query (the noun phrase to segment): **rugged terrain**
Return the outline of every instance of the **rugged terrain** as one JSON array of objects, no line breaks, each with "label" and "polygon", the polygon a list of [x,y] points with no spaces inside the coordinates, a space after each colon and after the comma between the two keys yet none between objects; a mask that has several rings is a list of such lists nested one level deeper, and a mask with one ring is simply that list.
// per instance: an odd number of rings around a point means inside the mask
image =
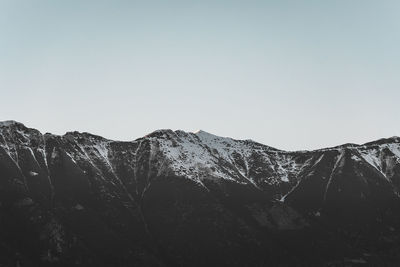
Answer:
[{"label": "rugged terrain", "polygon": [[312,151],[286,152],[248,140],[237,140],[216,136],[203,131],[188,133],[181,131],[159,130],[131,142],[112,141],[89,133],[69,132],[62,136],[41,133],[14,121],[0,122],[0,266],[278,266],[398,266],[400,262],[400,138],[394,137],[360,145],[352,144]]}]

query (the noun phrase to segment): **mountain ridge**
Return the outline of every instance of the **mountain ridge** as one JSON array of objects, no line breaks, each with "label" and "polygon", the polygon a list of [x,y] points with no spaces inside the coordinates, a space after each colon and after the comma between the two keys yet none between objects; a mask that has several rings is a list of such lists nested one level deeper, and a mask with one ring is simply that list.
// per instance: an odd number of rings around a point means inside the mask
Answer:
[{"label": "mountain ridge", "polygon": [[145,138],[153,135],[158,133],[173,132],[182,132],[196,134],[206,134],[214,136],[220,138],[226,138],[231,139],[237,141],[246,141],[255,143],[266,146],[279,151],[292,153],[301,152],[311,152],[325,150],[341,148],[347,148],[364,146],[373,145],[377,143],[387,143],[391,142],[400,143],[400,137],[398,136],[383,137],[375,140],[364,142],[366,143],[346,143],[338,145],[324,147],[320,148],[312,149],[288,150],[285,150],[269,146],[260,142],[256,141],[252,139],[236,139],[231,137],[227,137],[219,136],[201,129],[192,132],[188,132],[178,129],[179,130],[165,129],[158,129],[151,132],[140,137],[138,137],[132,140],[119,140],[107,138],[102,136],[98,134],[93,133],[84,131],[83,132],[72,130],[73,131],[68,131],[63,134],[56,134],[48,132],[43,133],[35,128],[29,127],[23,123],[13,120],[7,120],[3,121],[0,121],[0,127],[6,127],[15,126],[19,125],[28,129],[34,130],[44,135],[65,136],[69,134],[76,134],[89,135],[99,137],[105,140],[116,142],[133,142],[139,139]]},{"label": "mountain ridge", "polygon": [[360,260],[372,265],[393,264],[400,262],[394,255],[400,250],[400,197],[400,141],[398,137],[378,140],[361,145],[345,145],[311,151],[283,151],[249,140],[237,140],[227,137],[221,137],[202,131],[190,133],[179,130],[157,130],[133,141],[114,141],[93,134],[74,131],[61,135],[45,134],[14,121],[0,122],[0,247],[5,249],[0,253],[0,264],[11,266],[18,264],[25,266],[128,266],[134,264],[140,266],[253,266],[268,264],[274,266],[346,266]]}]

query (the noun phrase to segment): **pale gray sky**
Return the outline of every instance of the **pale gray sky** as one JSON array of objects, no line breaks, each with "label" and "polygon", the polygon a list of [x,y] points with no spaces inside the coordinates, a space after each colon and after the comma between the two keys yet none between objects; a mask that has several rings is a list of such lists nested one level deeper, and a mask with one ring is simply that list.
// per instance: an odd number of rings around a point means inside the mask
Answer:
[{"label": "pale gray sky", "polygon": [[0,120],[17,120],[42,131],[62,134],[71,130],[87,131],[117,140],[132,140],[160,128],[180,129],[190,131],[201,129],[219,135],[242,139],[251,139],[282,149],[294,150],[319,148],[349,142],[359,143],[400,134],[400,1],[339,0],[335,1],[264,1],[248,0],[158,1],[10,0],[0,0]]}]

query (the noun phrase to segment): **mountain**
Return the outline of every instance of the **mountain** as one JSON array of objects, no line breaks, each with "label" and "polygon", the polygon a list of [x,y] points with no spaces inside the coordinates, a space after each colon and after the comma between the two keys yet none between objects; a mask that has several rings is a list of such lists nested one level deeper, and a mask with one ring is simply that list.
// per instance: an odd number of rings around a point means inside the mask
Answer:
[{"label": "mountain", "polygon": [[360,145],[350,144],[312,151],[283,151],[249,140],[237,140],[213,135],[203,131],[192,133],[180,131],[160,130],[130,142],[113,141],[89,133],[69,132],[62,136],[39,132],[13,120],[0,123],[0,266],[359,266],[397,266],[400,262],[400,138],[394,137]]}]

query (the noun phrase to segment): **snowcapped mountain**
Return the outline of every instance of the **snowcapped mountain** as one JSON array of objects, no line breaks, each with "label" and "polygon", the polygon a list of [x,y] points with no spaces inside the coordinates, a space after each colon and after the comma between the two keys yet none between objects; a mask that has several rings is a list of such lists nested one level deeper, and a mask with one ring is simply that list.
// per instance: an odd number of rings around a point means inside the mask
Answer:
[{"label": "snowcapped mountain", "polygon": [[0,122],[0,249],[0,266],[69,266],[73,265],[94,266],[275,266],[344,266],[360,264],[382,265],[400,262],[398,256],[400,236],[399,190],[400,182],[400,138],[394,137],[360,145],[350,144],[312,151],[283,151],[249,140],[237,140],[218,136],[202,131],[191,133],[181,131],[159,130],[130,142],[113,141],[89,133],[69,132],[62,136],[41,133],[14,121]]}]

